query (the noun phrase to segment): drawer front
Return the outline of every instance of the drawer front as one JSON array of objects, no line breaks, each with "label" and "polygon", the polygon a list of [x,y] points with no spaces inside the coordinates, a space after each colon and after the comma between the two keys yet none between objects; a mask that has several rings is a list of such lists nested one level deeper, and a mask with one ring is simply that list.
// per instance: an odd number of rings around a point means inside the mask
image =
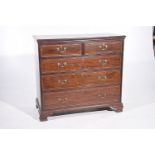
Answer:
[{"label": "drawer front", "polygon": [[42,76],[42,88],[43,90],[58,89],[73,88],[82,86],[82,79],[80,74],[63,74],[59,75],[46,75]]},{"label": "drawer front", "polygon": [[86,70],[95,69],[108,69],[117,67],[121,67],[121,56],[119,55],[114,55],[110,56],[110,55],[108,56],[96,56],[84,59],[84,67]]},{"label": "drawer front", "polygon": [[85,43],[85,53],[86,55],[99,54],[106,54],[104,53],[108,54],[106,53],[121,52],[122,50],[122,41],[91,41],[87,43]]},{"label": "drawer front", "polygon": [[81,44],[79,43],[65,43],[63,44],[46,45],[42,45],[40,48],[40,53],[41,57],[57,57],[72,56],[80,56],[82,52],[81,48]]},{"label": "drawer front", "polygon": [[115,70],[111,71],[106,71],[90,72],[86,72],[75,74],[68,74],[50,75],[42,75],[42,89],[45,90],[60,89],[71,88],[86,87],[99,86],[113,84],[119,84],[120,82],[120,70]]},{"label": "drawer front", "polygon": [[120,100],[120,87],[118,86],[114,86],[116,87],[106,87],[94,88],[78,90],[61,92],[56,92],[44,93],[43,96],[43,107],[45,110],[48,109],[53,109],[66,107],[73,106],[87,106],[98,104],[107,104],[111,102],[119,102]]},{"label": "drawer front", "polygon": [[101,69],[107,69],[117,67],[121,67],[121,56],[119,55],[114,55],[110,56],[111,55],[107,56],[98,56],[83,58],[66,58],[60,59],[62,58],[56,59],[42,59],[41,62],[41,73],[55,73],[60,72],[73,71],[77,71],[82,69],[84,70]]},{"label": "drawer front", "polygon": [[59,72],[74,71],[80,70],[82,66],[82,59],[80,58],[72,58],[68,59],[68,58],[63,59],[59,58],[60,59],[42,59],[41,62],[41,72],[44,73],[54,73]]},{"label": "drawer front", "polygon": [[118,70],[115,70],[111,71],[106,71],[90,72],[84,73],[82,74],[83,82],[83,86],[86,87],[100,86],[111,85],[116,84],[120,84],[120,71]]}]

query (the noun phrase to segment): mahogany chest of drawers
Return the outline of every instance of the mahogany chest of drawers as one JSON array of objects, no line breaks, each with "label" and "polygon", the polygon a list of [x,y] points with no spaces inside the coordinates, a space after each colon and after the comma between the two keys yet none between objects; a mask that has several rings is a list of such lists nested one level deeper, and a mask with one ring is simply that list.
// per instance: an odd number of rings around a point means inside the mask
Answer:
[{"label": "mahogany chest of drawers", "polygon": [[123,52],[124,40],[125,36],[105,35],[92,35],[58,36],[36,36],[35,38],[37,42],[38,52],[37,58],[38,62],[37,67],[37,94],[38,96],[36,100],[37,104],[36,106],[39,110],[40,118],[41,121],[47,120],[48,116],[58,115],[60,114],[77,112],[88,111],[100,110],[104,109],[111,110],[118,112],[122,111],[123,107],[121,100],[122,88],[122,74],[123,56]]}]

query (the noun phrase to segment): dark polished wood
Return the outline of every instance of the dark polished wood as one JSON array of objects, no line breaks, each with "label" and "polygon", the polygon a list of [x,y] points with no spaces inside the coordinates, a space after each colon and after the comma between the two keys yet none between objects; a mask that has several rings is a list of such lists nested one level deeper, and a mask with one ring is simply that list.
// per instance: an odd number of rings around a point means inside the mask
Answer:
[{"label": "dark polished wood", "polygon": [[43,91],[57,89],[67,89],[72,88],[87,87],[102,86],[116,84],[120,84],[120,70],[115,70],[113,71],[107,71],[87,72],[77,73],[61,74],[47,75],[43,75],[41,76],[42,80],[42,89]]},{"label": "dark polished wood", "polygon": [[110,54],[114,52],[122,52],[122,43],[123,45],[122,41],[114,41],[116,40],[110,41],[112,40],[108,41],[110,40],[106,41],[104,40],[100,40],[98,41],[91,41],[87,43],[85,43],[85,53],[86,55],[95,54],[95,55],[98,54],[105,54],[103,53],[109,54],[110,52]]},{"label": "dark polished wood", "polygon": [[86,70],[104,69],[110,69],[118,67],[122,68],[121,67],[121,56],[119,55],[103,55],[99,56],[87,57],[70,58],[66,58],[52,59],[48,58],[46,59],[42,59],[41,64],[41,73],[44,74],[53,73],[70,72],[78,71],[82,70],[82,71]]},{"label": "dark polished wood", "polygon": [[42,36],[36,37],[38,43],[37,70],[37,94],[38,96],[36,101],[37,103],[36,108],[37,106],[40,116],[40,121],[46,121],[48,116],[53,116],[59,114],[93,110],[101,109],[105,109],[109,108],[117,112],[123,111],[123,106],[121,102],[122,86],[122,76],[123,56],[123,52],[124,40],[125,36],[103,35],[99,35],[97,38],[97,35],[79,36],[75,37],[71,36],[61,37]]},{"label": "dark polished wood", "polygon": [[40,51],[41,57],[57,57],[72,56],[80,56],[81,54],[81,44],[76,43],[72,43],[73,42],[69,43],[62,43],[51,45],[43,45],[40,47]]},{"label": "dark polished wood", "polygon": [[84,105],[87,106],[92,105],[99,104],[103,105],[103,101],[105,105],[106,104],[113,102],[119,102],[120,100],[119,96],[120,94],[120,90],[119,86],[114,86],[116,87],[101,87],[85,89],[75,90],[56,92],[51,92],[43,93],[43,97],[44,103],[43,108],[44,110],[53,109],[61,107],[61,108],[66,107],[71,107]]}]

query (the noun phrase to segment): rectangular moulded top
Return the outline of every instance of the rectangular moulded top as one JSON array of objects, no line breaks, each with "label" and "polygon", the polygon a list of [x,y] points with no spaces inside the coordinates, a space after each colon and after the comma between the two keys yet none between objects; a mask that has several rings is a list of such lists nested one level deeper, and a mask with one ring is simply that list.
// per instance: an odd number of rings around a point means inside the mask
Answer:
[{"label": "rectangular moulded top", "polygon": [[59,35],[34,35],[33,38],[38,41],[49,40],[60,40],[58,39],[63,40],[76,40],[74,39],[79,40],[91,39],[95,39],[110,38],[120,38],[124,39],[126,37],[123,35],[118,35],[109,33],[106,33],[102,34],[75,34]]}]

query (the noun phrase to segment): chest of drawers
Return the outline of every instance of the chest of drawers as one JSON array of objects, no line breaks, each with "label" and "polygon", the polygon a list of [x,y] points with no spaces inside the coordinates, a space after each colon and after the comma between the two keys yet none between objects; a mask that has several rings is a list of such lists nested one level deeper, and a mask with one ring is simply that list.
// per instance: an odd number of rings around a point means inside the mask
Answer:
[{"label": "chest of drawers", "polygon": [[39,109],[40,119],[42,121],[47,120],[47,117],[61,114],[77,112],[88,111],[100,110],[105,109],[113,110],[117,112],[122,111],[123,107],[121,100],[122,88],[122,76],[123,54],[124,40],[125,36],[105,35],[92,35],[58,36],[35,36],[37,43],[38,50],[37,54],[37,97],[36,101],[37,103],[36,107]]}]

